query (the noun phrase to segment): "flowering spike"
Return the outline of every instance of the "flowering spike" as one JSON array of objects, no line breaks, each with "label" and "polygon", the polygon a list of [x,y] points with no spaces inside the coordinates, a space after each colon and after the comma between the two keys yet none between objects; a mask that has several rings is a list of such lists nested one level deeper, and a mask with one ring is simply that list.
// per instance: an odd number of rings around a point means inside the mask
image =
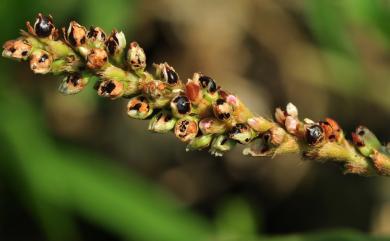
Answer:
[{"label": "flowering spike", "polygon": [[73,20],[67,28],[62,28],[63,38],[59,37],[58,30],[54,25],[52,17],[39,14],[33,25],[27,22],[27,31],[21,31],[21,37],[8,41],[3,46],[2,57],[23,61],[29,60],[32,71],[38,74],[52,73],[65,76],[59,87],[60,92],[66,94],[75,94],[84,89],[88,82],[95,81],[95,87],[99,96],[115,99],[120,97],[129,98],[127,113],[130,117],[138,119],[150,119],[148,130],[160,133],[173,132],[178,139],[187,143],[187,150],[198,150],[210,147],[209,151],[214,155],[219,156],[230,150],[238,143],[250,145],[242,153],[253,156],[272,156],[285,153],[301,153],[304,158],[313,160],[334,161],[341,163],[344,173],[352,173],[364,176],[375,175],[383,175],[390,176],[390,147],[382,145],[372,132],[361,126],[352,134],[352,142],[346,139],[338,123],[330,118],[317,122],[304,117],[302,122],[298,116],[298,108],[289,102],[285,109],[277,108],[274,117],[275,121],[253,114],[236,95],[223,90],[218,86],[213,78],[198,72],[184,85],[175,69],[166,63],[155,64],[156,72],[152,74],[146,71],[146,54],[136,41],[127,46],[124,33],[115,30],[107,37],[103,30],[97,27],[86,28]]}]

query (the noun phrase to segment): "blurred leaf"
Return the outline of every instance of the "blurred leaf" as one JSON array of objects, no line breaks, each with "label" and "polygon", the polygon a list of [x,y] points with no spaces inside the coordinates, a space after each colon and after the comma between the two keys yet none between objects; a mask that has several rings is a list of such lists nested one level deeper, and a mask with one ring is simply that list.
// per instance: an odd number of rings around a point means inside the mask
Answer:
[{"label": "blurred leaf", "polygon": [[218,231],[218,235],[221,240],[254,240],[256,236],[256,225],[255,218],[253,214],[253,210],[249,206],[247,202],[240,198],[234,198],[224,203],[218,212],[216,219],[216,224]]}]

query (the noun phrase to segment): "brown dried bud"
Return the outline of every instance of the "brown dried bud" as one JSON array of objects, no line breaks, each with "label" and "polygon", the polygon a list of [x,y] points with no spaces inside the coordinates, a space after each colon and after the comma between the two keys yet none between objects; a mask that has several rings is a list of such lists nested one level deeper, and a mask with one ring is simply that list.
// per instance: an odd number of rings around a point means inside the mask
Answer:
[{"label": "brown dried bud", "polygon": [[198,120],[195,118],[189,116],[185,116],[177,121],[175,125],[174,132],[177,138],[184,142],[187,142],[196,137],[198,133]]},{"label": "brown dried bud", "polygon": [[275,113],[275,119],[279,124],[284,125],[286,119],[286,115],[284,111],[280,108],[276,108]]},{"label": "brown dried bud", "polygon": [[46,51],[42,50],[35,50],[31,55],[30,63],[30,67],[33,72],[37,74],[47,74],[51,69],[51,65],[53,61],[53,59],[51,55]]},{"label": "brown dried bud", "polygon": [[213,104],[213,110],[214,114],[219,120],[223,120],[224,121],[228,120],[232,117],[233,111],[233,109],[231,105],[224,100],[226,99],[219,98],[221,99],[217,99]]},{"label": "brown dried bud", "polygon": [[113,99],[115,99],[120,97],[123,95],[124,89],[123,83],[116,80],[105,80],[98,83],[98,87],[97,91],[99,96],[106,97]]},{"label": "brown dried bud", "polygon": [[114,55],[121,52],[126,46],[126,40],[125,36],[123,32],[118,32],[115,30],[113,30],[111,34],[108,38],[105,44],[106,44],[107,50],[110,55]]},{"label": "brown dried bud", "polygon": [[31,44],[29,44],[27,40],[23,39],[19,39],[15,40],[11,40],[6,42],[3,46],[4,49],[1,56],[11,58],[18,60],[26,60],[29,56],[31,52],[32,48]]},{"label": "brown dried bud", "polygon": [[65,77],[61,83],[58,89],[61,93],[69,95],[79,93],[87,84],[89,80],[89,76],[83,76],[81,73],[77,72],[76,73],[72,73]]},{"label": "brown dried bud", "polygon": [[96,48],[95,48],[91,50],[87,57],[87,66],[91,69],[99,69],[103,67],[107,62],[108,58],[106,51],[102,49]]},{"label": "brown dried bud", "polygon": [[74,21],[72,21],[69,25],[68,29],[67,29],[66,34],[64,29],[64,37],[67,42],[71,45],[75,47],[78,47],[85,44],[86,42],[87,31],[85,27],[81,25]]},{"label": "brown dried bud", "polygon": [[87,34],[87,38],[92,41],[103,42],[105,42],[106,38],[106,34],[105,34],[104,30],[99,27],[95,27],[91,26]]},{"label": "brown dried bud", "polygon": [[246,144],[250,142],[252,139],[256,137],[256,135],[254,131],[248,126],[250,125],[240,123],[234,126],[233,127],[229,132],[229,138],[233,139],[242,144]]},{"label": "brown dried bud", "polygon": [[130,46],[127,53],[127,59],[128,63],[132,70],[136,71],[140,70],[142,71],[145,69],[146,65],[146,56],[143,49],[139,46],[137,42],[132,42],[130,45]]}]

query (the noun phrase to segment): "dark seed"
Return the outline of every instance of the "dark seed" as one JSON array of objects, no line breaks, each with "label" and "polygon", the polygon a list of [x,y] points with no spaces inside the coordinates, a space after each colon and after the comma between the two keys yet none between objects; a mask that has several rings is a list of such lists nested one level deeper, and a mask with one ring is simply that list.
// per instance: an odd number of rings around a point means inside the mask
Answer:
[{"label": "dark seed", "polygon": [[74,31],[73,26],[69,34],[68,39],[71,44],[71,45],[76,46],[77,44],[76,38],[75,40],[73,33],[74,35]]},{"label": "dark seed", "polygon": [[110,55],[113,55],[115,52],[118,44],[112,39],[110,38],[106,43],[106,45],[109,51]]},{"label": "dark seed", "polygon": [[28,51],[24,51],[20,54],[22,54],[22,56],[26,56],[28,53]]},{"label": "dark seed", "polygon": [[179,96],[175,98],[174,102],[176,103],[177,111],[181,114],[187,114],[190,110],[191,108],[189,100],[186,96]]},{"label": "dark seed", "polygon": [[176,72],[169,68],[166,69],[167,75],[167,82],[170,84],[176,84],[178,81],[178,76]]},{"label": "dark seed", "polygon": [[40,37],[48,37],[52,32],[52,30],[54,27],[51,21],[48,17],[44,16],[40,16],[34,27],[35,33]]},{"label": "dark seed", "polygon": [[130,110],[137,110],[137,111],[141,108],[142,104],[140,103],[138,103],[133,106],[128,109]]},{"label": "dark seed", "polygon": [[366,133],[365,132],[364,130],[360,130],[358,133],[358,135],[362,136]]},{"label": "dark seed", "polygon": [[12,53],[13,53],[17,50],[13,47],[12,47],[8,50]]},{"label": "dark seed", "polygon": [[217,89],[216,83],[215,82],[211,77],[205,76],[201,76],[199,79],[200,82],[203,88],[207,88],[207,89],[210,93],[214,93]]},{"label": "dark seed", "polygon": [[68,84],[70,82],[74,85],[72,86],[77,86],[81,77],[80,73],[74,73],[76,74],[69,75],[67,79]]},{"label": "dark seed", "polygon": [[102,92],[104,93],[108,93],[108,94],[110,93],[114,90],[116,86],[113,82],[109,81],[108,83],[104,84],[104,86],[102,86]]},{"label": "dark seed", "polygon": [[225,103],[225,100],[221,99],[217,99],[216,103],[217,105],[221,105]]},{"label": "dark seed", "polygon": [[165,121],[167,122],[171,120],[172,118],[173,117],[169,114],[168,113],[165,117]]},{"label": "dark seed", "polygon": [[309,127],[308,127],[306,131],[306,139],[309,144],[315,144],[319,142],[323,137],[323,131],[321,127],[322,126],[317,125],[313,125]]}]

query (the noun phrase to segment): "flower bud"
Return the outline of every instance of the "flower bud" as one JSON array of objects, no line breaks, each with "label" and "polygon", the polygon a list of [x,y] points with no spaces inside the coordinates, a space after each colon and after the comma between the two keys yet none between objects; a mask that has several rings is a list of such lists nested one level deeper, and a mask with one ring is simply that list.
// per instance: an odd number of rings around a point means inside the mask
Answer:
[{"label": "flower bud", "polygon": [[65,40],[72,46],[76,47],[80,47],[80,46],[85,44],[86,42],[87,31],[85,27],[81,25],[74,21],[70,22],[69,26],[66,32],[64,35]]},{"label": "flower bud", "polygon": [[171,102],[170,104],[172,112],[174,116],[179,118],[190,113],[191,111],[191,104],[187,96],[181,95],[177,95],[179,96],[174,97]]},{"label": "flower bud", "polygon": [[146,65],[146,56],[143,49],[139,46],[137,42],[132,42],[130,45],[130,46],[127,53],[127,59],[128,63],[132,70],[137,71],[142,71],[145,69]]},{"label": "flower bud", "polygon": [[290,103],[287,104],[286,109],[287,114],[292,117],[297,118],[298,116],[298,110],[296,106],[290,102]]},{"label": "flower bud", "polygon": [[87,84],[89,80],[89,76],[85,75],[80,74],[82,73],[77,72],[76,73],[72,73],[65,77],[61,83],[58,89],[59,91],[60,92],[67,95],[76,94],[83,90],[84,88]]},{"label": "flower bud", "polygon": [[141,95],[140,95],[130,99],[127,106],[127,112],[128,116],[137,119],[145,119],[151,115],[153,111],[153,107],[152,107],[150,102],[145,96]]},{"label": "flower bud", "polygon": [[204,118],[206,119],[202,119],[199,123],[199,128],[204,135],[211,134],[221,134],[225,132],[226,130],[226,126],[224,122],[214,118]]},{"label": "flower bud", "polygon": [[339,142],[343,134],[342,131],[337,122],[330,118],[326,118],[326,120],[324,121],[320,121],[319,123],[323,130],[325,139],[331,142],[335,141],[338,142]]},{"label": "flower bud", "polygon": [[39,13],[33,26],[33,28],[30,23],[31,22],[27,22],[27,28],[30,33],[38,37],[42,38],[51,36],[55,33],[56,29],[53,23],[53,19],[52,19],[51,15],[47,16],[45,16],[40,13]]},{"label": "flower bud", "polygon": [[198,121],[196,118],[189,116],[185,116],[180,119],[176,122],[174,130],[175,136],[184,142],[187,142],[191,140],[197,136],[198,132]]},{"label": "flower bud", "polygon": [[99,69],[103,67],[107,62],[108,58],[106,51],[102,49],[96,48],[95,48],[91,50],[87,57],[87,64],[88,68],[93,69]]},{"label": "flower bud", "polygon": [[223,135],[219,135],[214,138],[211,145],[210,152],[213,155],[218,156],[222,156],[224,152],[230,151],[235,145],[236,143],[235,141],[228,138],[227,136]]},{"label": "flower bud", "polygon": [[170,112],[166,111],[161,111],[155,115],[150,121],[149,123],[148,130],[153,131],[159,133],[165,133],[173,129],[175,125],[176,121],[176,119],[172,116]]},{"label": "flower bud", "polygon": [[256,138],[256,133],[254,132],[252,128],[249,127],[249,125],[241,123],[239,123],[232,127],[228,134],[229,134],[229,138],[235,140],[240,143],[242,144],[246,144],[250,142],[255,136]]},{"label": "flower bud", "polygon": [[200,103],[202,101],[203,97],[203,95],[201,90],[200,83],[197,81],[192,80],[194,79],[189,79],[185,86],[185,92],[190,101],[196,105]]},{"label": "flower bud", "polygon": [[163,81],[171,85],[175,85],[179,83],[180,79],[178,75],[175,71],[173,67],[170,66],[166,63],[161,63],[163,64],[156,65],[156,76],[160,77]]},{"label": "flower bud", "polygon": [[30,59],[30,67],[33,72],[37,74],[45,74],[49,73],[51,69],[51,65],[53,61],[53,59],[51,55],[46,51],[42,50],[36,50],[31,54]]},{"label": "flower bud", "polygon": [[118,98],[122,96],[124,92],[124,87],[122,82],[115,80],[104,80],[97,83],[97,92],[99,96],[105,97],[109,98],[114,99]]},{"label": "flower bud", "polygon": [[255,117],[249,118],[247,122],[250,127],[256,131],[260,133],[263,133],[270,129],[274,124],[270,121],[264,118],[259,116],[260,117]]},{"label": "flower bud", "polygon": [[294,135],[297,134],[298,130],[298,128],[300,124],[299,120],[291,116],[287,116],[285,122],[285,127],[288,132]]},{"label": "flower bud", "polygon": [[233,107],[223,99],[221,98],[219,99],[217,99],[213,104],[213,112],[217,119],[224,121],[228,120],[232,117],[233,111]]},{"label": "flower bud", "polygon": [[104,31],[104,30],[99,27],[95,27],[91,26],[87,34],[87,38],[92,42],[103,43],[106,41],[106,35]]},{"label": "flower bud", "polygon": [[284,125],[286,118],[286,113],[280,108],[276,108],[275,112],[274,116],[275,114],[275,119],[279,124]]},{"label": "flower bud", "polygon": [[27,40],[23,39],[19,39],[15,40],[12,40],[8,41],[3,45],[3,49],[2,56],[5,57],[14,59],[19,60],[27,60],[32,50],[32,48],[31,44],[29,44]]},{"label": "flower bud", "polygon": [[201,135],[196,137],[190,141],[186,148],[186,151],[199,150],[206,148],[209,146],[213,138],[213,135]]},{"label": "flower bud", "polygon": [[126,40],[125,36],[123,32],[118,32],[115,30],[113,30],[111,34],[108,38],[106,42],[107,51],[111,56],[116,55],[122,52],[126,46]]},{"label": "flower bud", "polygon": [[310,145],[316,145],[321,142],[324,138],[324,132],[321,126],[317,124],[310,124],[305,126],[305,136],[306,142]]},{"label": "flower bud", "polygon": [[381,146],[381,144],[377,138],[367,127],[363,126],[359,126],[352,135],[352,139],[355,145],[358,149],[360,153],[367,157],[368,157],[375,151],[373,150],[378,150]]}]

